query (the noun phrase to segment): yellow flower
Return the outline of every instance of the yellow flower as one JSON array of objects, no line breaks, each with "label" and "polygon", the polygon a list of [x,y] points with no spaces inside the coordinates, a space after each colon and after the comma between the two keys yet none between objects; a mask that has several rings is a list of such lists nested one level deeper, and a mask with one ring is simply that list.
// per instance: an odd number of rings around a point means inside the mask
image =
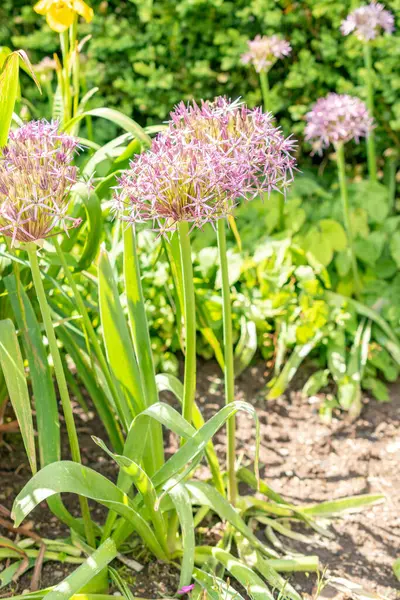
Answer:
[{"label": "yellow flower", "polygon": [[47,22],[51,29],[59,33],[66,31],[74,22],[76,15],[82,16],[89,23],[93,18],[93,10],[82,0],[40,0],[34,7],[35,12],[41,15],[45,15]]}]

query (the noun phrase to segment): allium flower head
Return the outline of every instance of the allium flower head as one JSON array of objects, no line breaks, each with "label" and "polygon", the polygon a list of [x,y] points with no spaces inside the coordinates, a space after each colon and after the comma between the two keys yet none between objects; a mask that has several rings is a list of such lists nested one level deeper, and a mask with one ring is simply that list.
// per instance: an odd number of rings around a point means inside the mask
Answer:
[{"label": "allium flower head", "polygon": [[324,147],[328,147],[331,144],[345,143],[353,139],[358,142],[361,137],[366,137],[373,127],[373,121],[364,102],[355,97],[330,93],[325,97],[318,100],[315,104],[310,112],[306,115],[307,124],[305,130],[305,139],[314,141],[314,150],[320,152]]},{"label": "allium flower head", "polygon": [[275,128],[271,116],[258,109],[250,110],[244,105],[221,97],[212,102],[202,102],[200,106],[195,103],[188,106],[182,103],[172,112],[168,128],[153,143],[150,151],[137,157],[131,164],[130,169],[121,177],[116,197],[116,207],[126,221],[138,221],[155,220],[162,230],[174,229],[178,221],[188,221],[199,228],[207,222],[214,222],[230,213],[239,199],[250,199],[259,194],[276,190],[284,192],[293,178],[294,160],[290,153],[294,146],[294,141],[284,138],[279,128]]},{"label": "allium flower head", "polygon": [[390,34],[394,31],[394,17],[392,13],[385,9],[383,5],[377,2],[371,2],[370,4],[360,7],[351,12],[341,25],[341,31],[344,36],[354,32],[357,38],[363,41],[368,41],[374,39],[383,31]]},{"label": "allium flower head", "polygon": [[255,39],[247,42],[249,50],[241,56],[241,61],[245,64],[251,63],[257,72],[265,71],[269,70],[276,61],[289,55],[292,49],[290,43],[274,35],[270,37],[257,35]]},{"label": "allium flower head", "polygon": [[77,226],[81,220],[73,219],[67,215],[69,203],[69,193],[72,185],[76,182],[77,170],[71,163],[77,150],[77,139],[58,131],[58,122],[33,121],[10,133],[9,140],[0,157],[0,231],[14,241],[30,242],[48,237],[56,226],[62,226],[66,231],[68,222],[71,226]]}]

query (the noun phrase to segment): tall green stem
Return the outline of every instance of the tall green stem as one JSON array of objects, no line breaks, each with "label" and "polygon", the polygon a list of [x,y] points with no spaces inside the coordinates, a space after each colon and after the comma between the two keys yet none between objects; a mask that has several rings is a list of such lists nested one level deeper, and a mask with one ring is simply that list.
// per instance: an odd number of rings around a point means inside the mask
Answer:
[{"label": "tall green stem", "polygon": [[[371,47],[367,41],[364,45],[364,61],[367,74],[366,78],[367,96],[367,105],[370,117],[374,118],[374,100],[373,77],[373,68],[372,64]],[[375,144],[375,136],[373,131],[370,131],[367,140],[367,155],[370,181],[377,181],[377,170]]]},{"label": "tall green stem", "polygon": [[361,285],[356,258],[354,250],[354,243],[352,230],[349,211],[349,205],[347,185],[346,179],[345,164],[344,147],[342,143],[336,144],[336,150],[338,173],[340,188],[344,221],[348,239],[351,256],[351,260],[356,296],[359,296],[361,289]]},{"label": "tall green stem", "polygon": [[264,110],[267,111],[271,110],[270,109],[270,93],[268,77],[268,73],[266,71],[262,71],[259,73],[263,102]]},{"label": "tall green stem", "polygon": [[[231,308],[230,288],[226,244],[225,219],[219,219],[217,226],[217,234],[222,286],[223,312],[224,365],[225,385],[225,400],[227,404],[234,401],[234,363]],[[236,426],[235,417],[231,417],[227,424],[227,458],[228,480],[228,496],[231,503],[235,506],[237,497],[237,485],[235,467],[235,461],[236,449],[235,438]]]},{"label": "tall green stem", "polygon": [[[70,445],[72,460],[81,464],[81,458],[78,438],[70,399],[66,380],[59,351],[52,321],[51,314],[41,276],[36,247],[28,244],[27,248],[31,269],[33,281],[36,292],[52,358],[66,425]],[[79,498],[86,535],[88,543],[95,548],[95,539],[93,525],[90,515],[87,499],[80,496]]]},{"label": "tall green stem", "polygon": [[71,112],[72,108],[71,103],[71,94],[70,71],[70,64],[69,39],[68,30],[60,34],[60,42],[63,60],[63,79],[64,101],[64,122],[67,122],[71,117]]},{"label": "tall green stem", "polygon": [[196,384],[196,321],[195,296],[189,228],[187,221],[179,223],[179,236],[181,259],[183,281],[184,303],[185,341],[185,359],[184,382],[184,392],[182,412],[185,419],[190,423],[192,422],[193,406],[195,400]]}]

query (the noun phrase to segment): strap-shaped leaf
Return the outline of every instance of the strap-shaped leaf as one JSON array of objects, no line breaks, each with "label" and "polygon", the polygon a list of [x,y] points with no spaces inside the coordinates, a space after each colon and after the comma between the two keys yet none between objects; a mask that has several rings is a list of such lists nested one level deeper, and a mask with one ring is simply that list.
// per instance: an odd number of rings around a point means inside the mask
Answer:
[{"label": "strap-shaped leaf", "polygon": [[89,468],[71,461],[61,461],[47,466],[34,475],[18,495],[13,504],[12,515],[16,525],[19,525],[26,516],[42,501],[55,494],[70,492],[97,501],[125,518],[154,555],[161,560],[166,560],[166,555],[162,550],[151,528],[141,515],[133,508],[132,503],[128,496],[109,480],[100,474]]},{"label": "strap-shaped leaf", "polygon": [[100,117],[112,122],[131,134],[141,142],[145,148],[149,147],[151,143],[151,139],[140,125],[130,118],[119,111],[105,107],[101,107],[86,111],[76,116],[66,123],[64,127],[65,131],[71,130],[76,123],[88,116]]},{"label": "strap-shaped leaf", "polygon": [[119,415],[127,429],[133,417],[145,409],[142,382],[133,346],[121,304],[117,287],[106,250],[101,250],[98,268],[100,311],[104,342],[109,365],[115,380],[121,392],[118,409]]},{"label": "strap-shaped leaf", "polygon": [[[181,535],[183,550],[180,578],[180,588],[189,585],[192,579],[194,564],[195,538],[195,529],[193,519],[193,515],[190,497],[184,485],[180,483],[176,483],[169,489],[168,494],[174,506],[177,513],[181,528]],[[170,481],[169,485],[174,483]]]},{"label": "strap-shaped leaf", "polygon": [[36,474],[37,466],[32,411],[30,402],[23,361],[14,325],[10,319],[0,320],[0,362],[6,383],[11,403],[18,421],[28,459],[32,472]]},{"label": "strap-shaped leaf", "polygon": [[273,600],[274,596],[261,578],[250,568],[238,559],[228,552],[220,548],[203,546],[196,548],[196,560],[202,561],[206,557],[212,557],[217,560],[231,573],[233,577],[239,581],[246,590],[252,600]]},{"label": "strap-shaped leaf", "polygon": [[278,557],[277,553],[272,549],[265,546],[253,533],[239,514],[226,499],[219,494],[213,487],[203,482],[191,481],[186,483],[186,487],[192,498],[192,502],[201,506],[208,506],[219,516],[221,520],[227,521],[250,542],[252,546],[260,551],[264,555],[271,557]]},{"label": "strap-shaped leaf", "polygon": [[53,588],[45,597],[49,600],[68,600],[86,585],[106,567],[117,555],[117,550],[115,542],[109,538],[96,550],[86,560],[86,561],[60,583]]}]

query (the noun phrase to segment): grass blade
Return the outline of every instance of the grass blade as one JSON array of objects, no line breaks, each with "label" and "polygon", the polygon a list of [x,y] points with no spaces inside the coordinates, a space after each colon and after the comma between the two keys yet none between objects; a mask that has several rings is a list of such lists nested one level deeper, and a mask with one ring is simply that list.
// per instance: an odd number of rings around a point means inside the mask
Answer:
[{"label": "grass blade", "polygon": [[360,509],[360,508],[381,502],[385,500],[385,496],[381,494],[367,494],[361,495],[353,496],[337,500],[329,501],[306,507],[301,507],[301,512],[307,515],[318,516],[327,516],[336,515],[341,513]]},{"label": "grass blade", "polygon": [[0,320],[0,362],[6,383],[11,403],[18,421],[25,448],[32,473],[36,473],[37,467],[35,444],[32,414],[23,361],[16,332],[13,324],[10,319]]}]

